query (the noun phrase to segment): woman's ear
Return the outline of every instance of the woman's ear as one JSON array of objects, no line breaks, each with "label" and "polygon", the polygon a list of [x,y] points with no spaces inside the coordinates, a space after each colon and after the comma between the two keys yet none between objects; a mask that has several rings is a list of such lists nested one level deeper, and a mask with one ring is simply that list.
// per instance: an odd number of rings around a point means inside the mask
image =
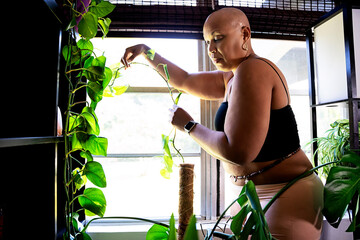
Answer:
[{"label": "woman's ear", "polygon": [[249,27],[247,26],[243,26],[242,29],[243,38],[244,42],[248,40],[251,36],[251,31]]}]

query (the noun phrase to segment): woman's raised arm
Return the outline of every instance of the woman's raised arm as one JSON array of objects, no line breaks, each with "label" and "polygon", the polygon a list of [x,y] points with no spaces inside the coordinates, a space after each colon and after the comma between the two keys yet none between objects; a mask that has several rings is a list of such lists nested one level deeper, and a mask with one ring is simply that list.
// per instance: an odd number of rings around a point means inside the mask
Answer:
[{"label": "woman's raised arm", "polygon": [[216,99],[220,99],[224,97],[225,90],[225,86],[227,82],[232,76],[232,72],[227,73],[220,71],[203,72],[195,73],[189,73],[176,65],[170,61],[162,57],[160,54],[156,53],[154,59],[152,60],[146,57],[147,52],[151,48],[144,44],[139,44],[126,49],[121,61],[127,69],[131,63],[137,56],[141,55],[145,57],[151,65],[155,68],[165,77],[165,74],[163,68],[160,64],[166,64],[170,75],[170,84],[174,87],[180,90],[203,99],[207,99],[211,100]]}]

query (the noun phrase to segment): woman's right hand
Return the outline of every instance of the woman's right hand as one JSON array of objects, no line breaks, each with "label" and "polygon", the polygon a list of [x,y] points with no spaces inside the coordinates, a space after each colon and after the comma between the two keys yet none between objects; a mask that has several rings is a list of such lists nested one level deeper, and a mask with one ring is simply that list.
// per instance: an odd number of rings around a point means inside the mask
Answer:
[{"label": "woman's right hand", "polygon": [[143,44],[139,44],[127,48],[122,58],[121,59],[122,64],[127,68],[129,67],[131,62],[138,56],[144,53],[150,49],[147,45]]}]

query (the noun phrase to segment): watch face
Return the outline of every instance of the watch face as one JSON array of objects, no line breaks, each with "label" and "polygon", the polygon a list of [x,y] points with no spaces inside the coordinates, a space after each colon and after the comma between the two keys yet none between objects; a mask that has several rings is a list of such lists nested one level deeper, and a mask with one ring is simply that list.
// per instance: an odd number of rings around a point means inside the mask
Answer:
[{"label": "watch face", "polygon": [[190,131],[191,129],[195,124],[195,122],[191,121],[187,123],[184,127],[184,128],[186,131]]}]

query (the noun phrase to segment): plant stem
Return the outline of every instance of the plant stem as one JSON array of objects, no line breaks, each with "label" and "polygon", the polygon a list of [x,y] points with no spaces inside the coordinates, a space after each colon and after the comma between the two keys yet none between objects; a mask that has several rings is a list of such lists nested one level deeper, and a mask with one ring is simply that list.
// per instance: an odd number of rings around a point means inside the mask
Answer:
[{"label": "plant stem", "polygon": [[179,149],[176,148],[175,143],[176,133],[176,129],[174,128],[173,127],[174,131],[174,135],[172,141],[171,140],[172,144],[173,147],[177,153],[181,158],[182,159],[182,163],[185,163],[184,158]]},{"label": "plant stem", "polygon": [[246,194],[244,193],[240,195],[223,211],[223,212],[218,219],[211,232],[206,236],[205,240],[210,240],[209,238],[213,235],[217,226],[220,222],[221,220],[229,209],[230,209],[230,207],[234,204],[244,195]]}]

